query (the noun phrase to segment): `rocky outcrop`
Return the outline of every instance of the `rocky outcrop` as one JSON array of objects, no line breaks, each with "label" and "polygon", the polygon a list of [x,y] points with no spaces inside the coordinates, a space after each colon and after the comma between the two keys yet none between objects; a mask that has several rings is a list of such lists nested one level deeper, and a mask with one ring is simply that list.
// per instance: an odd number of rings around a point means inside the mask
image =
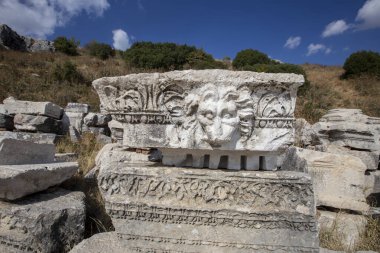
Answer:
[{"label": "rocky outcrop", "polygon": [[80,192],[72,192],[61,189],[58,189],[40,193],[12,202],[0,202],[0,252],[23,253],[61,253],[69,251],[74,245],[80,242],[84,238],[85,218],[85,211],[84,194]]},{"label": "rocky outcrop", "polygon": [[319,120],[319,122],[313,125],[313,129],[317,132],[319,137],[325,144],[332,143],[336,145],[347,147],[353,149],[380,152],[380,118],[371,117],[364,115],[360,109],[334,109],[331,110]]},{"label": "rocky outcrop", "polygon": [[292,147],[287,151],[282,168],[282,170],[288,170],[303,171],[308,173],[312,176],[314,189],[316,196],[317,206],[326,206],[341,209],[346,209],[361,212],[365,212],[369,210],[369,206],[366,202],[366,196],[365,192],[366,184],[366,180],[365,175],[366,167],[360,158],[348,155],[341,155],[304,149]]},{"label": "rocky outcrop", "polygon": [[8,26],[3,23],[0,27],[0,47],[7,49],[19,51],[38,52],[51,52],[55,51],[54,45],[52,41],[34,39],[29,37],[22,36],[13,30]]}]

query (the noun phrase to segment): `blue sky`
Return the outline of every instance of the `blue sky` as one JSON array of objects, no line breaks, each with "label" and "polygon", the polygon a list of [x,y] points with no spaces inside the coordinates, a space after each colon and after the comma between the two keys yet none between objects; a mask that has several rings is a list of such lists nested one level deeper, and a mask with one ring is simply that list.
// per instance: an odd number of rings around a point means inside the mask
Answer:
[{"label": "blue sky", "polygon": [[328,65],[342,65],[347,56],[353,52],[360,50],[380,51],[380,0],[245,0],[202,0],[33,0],[0,0],[0,23],[6,23],[22,34],[43,37],[52,40],[59,35],[72,36],[81,41],[82,46],[93,39],[124,49],[136,41],[172,42],[197,46],[212,54],[215,58],[234,57],[238,51],[248,48],[256,49],[266,53],[275,59],[292,63],[316,63]]}]

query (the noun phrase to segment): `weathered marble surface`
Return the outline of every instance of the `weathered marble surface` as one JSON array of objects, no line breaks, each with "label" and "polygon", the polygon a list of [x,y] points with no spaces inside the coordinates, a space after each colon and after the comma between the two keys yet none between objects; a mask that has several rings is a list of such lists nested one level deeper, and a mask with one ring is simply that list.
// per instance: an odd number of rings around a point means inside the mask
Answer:
[{"label": "weathered marble surface", "polygon": [[361,212],[365,212],[369,210],[369,206],[366,202],[366,195],[365,191],[367,187],[367,181],[365,176],[366,166],[359,158],[349,155],[326,153],[328,152],[321,152],[299,148],[291,147],[286,153],[283,165],[281,169],[285,171],[301,171],[309,173],[313,180],[313,184],[316,197],[316,202],[317,206],[327,206],[339,209],[346,209]]},{"label": "weathered marble surface", "polygon": [[319,122],[313,125],[313,129],[317,132],[320,138],[327,143],[334,143],[338,145],[349,147],[354,149],[374,151],[380,151],[380,118],[371,117],[364,115],[360,109],[335,109],[331,110],[319,120]]},{"label": "weathered marble surface", "polygon": [[11,202],[0,202],[0,252],[5,253],[59,253],[69,251],[73,246],[81,241],[84,237],[85,219],[85,204],[84,200],[85,196],[82,192],[71,192],[61,189],[35,194],[19,200]]},{"label": "weathered marble surface", "polygon": [[1,131],[0,132],[0,138],[9,138],[16,139],[22,141],[27,141],[40,144],[54,144],[56,140],[57,136],[56,134],[48,133],[39,133],[21,132]]},{"label": "weathered marble surface", "polygon": [[61,120],[58,120],[51,117],[42,116],[38,115],[16,114],[14,118],[14,125],[15,127],[18,131],[35,132],[50,133],[63,134],[63,125]]},{"label": "weathered marble surface", "polygon": [[65,162],[63,163],[37,164],[17,165],[0,165],[0,199],[14,200],[30,194],[38,192],[59,184],[73,176],[78,168],[78,164],[75,162]]},{"label": "weathered marble surface", "polygon": [[[304,173],[290,172],[235,172],[163,167],[151,162],[127,162],[115,146],[107,145],[97,158],[99,188],[105,201],[107,212],[110,216],[120,239],[135,250],[159,252],[305,252],[318,252],[318,234],[316,225],[314,196],[310,177]],[[130,161],[138,161],[138,159],[130,159]]]},{"label": "weathered marble surface", "polygon": [[5,110],[6,110],[8,114],[22,114],[41,115],[54,118],[56,119],[60,119],[64,110],[61,107],[50,102],[39,102],[25,101],[17,100],[11,97],[9,98],[8,98],[3,101]]},{"label": "weathered marble surface", "polygon": [[13,137],[18,137],[11,134],[5,134],[4,136],[0,136],[0,165],[6,165],[29,164],[35,164],[50,163],[54,161],[55,148],[54,144],[40,143],[35,143],[28,140],[20,140]]},{"label": "weathered marble surface", "polygon": [[217,70],[187,70],[162,73],[150,73],[134,74],[118,77],[106,77],[94,81],[93,85],[100,97],[102,111],[112,114],[113,119],[123,123],[124,133],[124,145],[137,148],[150,147],[160,147],[185,149],[226,150],[277,151],[291,144],[293,140],[294,111],[297,89],[304,83],[303,75],[287,74],[274,74],[239,71]]}]

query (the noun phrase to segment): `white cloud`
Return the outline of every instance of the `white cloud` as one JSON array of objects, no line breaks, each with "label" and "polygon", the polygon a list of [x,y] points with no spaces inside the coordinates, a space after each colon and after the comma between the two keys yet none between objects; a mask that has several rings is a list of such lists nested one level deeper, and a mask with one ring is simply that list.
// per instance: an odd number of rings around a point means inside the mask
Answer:
[{"label": "white cloud", "polygon": [[0,22],[8,25],[22,35],[28,35],[43,38],[54,33],[55,28],[58,26],[64,26],[70,19],[84,11],[88,14],[94,14],[98,16],[102,15],[104,11],[110,7],[108,0],[0,0]]},{"label": "white cloud", "polygon": [[131,43],[128,35],[125,31],[121,29],[119,29],[112,31],[113,33],[113,44],[114,48],[120,50],[124,50],[128,49],[131,45]]},{"label": "white cloud", "polygon": [[298,47],[301,43],[301,38],[300,36],[292,37],[293,36],[289,37],[284,45],[285,48],[294,49]]},{"label": "white cloud", "polygon": [[357,29],[362,30],[377,28],[380,28],[380,0],[367,0],[360,10],[359,8],[359,10],[356,19],[357,22],[361,22],[361,23],[357,25]]},{"label": "white cloud", "polygon": [[352,26],[348,24],[343,20],[338,20],[330,23],[325,27],[325,29],[322,34],[322,37],[327,37],[335,35],[341,34],[347,30]]},{"label": "white cloud", "polygon": [[330,54],[332,52],[331,48],[329,48],[322,44],[315,44],[311,43],[310,45],[309,43],[307,55],[308,56],[321,52],[322,52],[326,54]]}]

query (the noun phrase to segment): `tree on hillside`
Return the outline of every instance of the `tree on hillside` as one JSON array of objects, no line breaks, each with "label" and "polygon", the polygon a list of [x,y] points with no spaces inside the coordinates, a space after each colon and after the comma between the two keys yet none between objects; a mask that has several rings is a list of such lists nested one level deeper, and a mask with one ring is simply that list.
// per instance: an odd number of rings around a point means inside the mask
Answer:
[{"label": "tree on hillside", "polygon": [[57,51],[73,56],[78,55],[77,47],[79,46],[80,42],[75,40],[74,38],[68,39],[66,37],[62,36],[58,37],[54,40],[54,46],[56,50]]},{"label": "tree on hillside", "polygon": [[247,66],[252,66],[256,64],[269,64],[274,62],[265,54],[257,50],[250,49],[246,49],[237,53],[237,54],[232,64],[235,69],[241,69]]},{"label": "tree on hillside", "polygon": [[344,79],[345,78],[356,76],[363,74],[367,74],[376,76],[380,77],[380,54],[376,52],[370,51],[360,51],[352,54],[347,58],[345,62],[343,67],[345,71],[343,75]]},{"label": "tree on hillside", "polygon": [[84,47],[89,51],[90,56],[91,55],[97,57],[103,60],[105,60],[111,57],[115,56],[115,50],[109,45],[104,43],[100,43],[95,41],[93,41],[89,43]]},{"label": "tree on hillside", "polygon": [[173,43],[163,43],[141,42],[136,42],[129,49],[124,52],[124,57],[128,65],[132,67],[144,69],[178,70],[189,68],[199,69],[212,68],[220,68],[223,66],[214,60],[212,56],[204,52],[204,51],[193,46],[184,45],[180,45]]}]

